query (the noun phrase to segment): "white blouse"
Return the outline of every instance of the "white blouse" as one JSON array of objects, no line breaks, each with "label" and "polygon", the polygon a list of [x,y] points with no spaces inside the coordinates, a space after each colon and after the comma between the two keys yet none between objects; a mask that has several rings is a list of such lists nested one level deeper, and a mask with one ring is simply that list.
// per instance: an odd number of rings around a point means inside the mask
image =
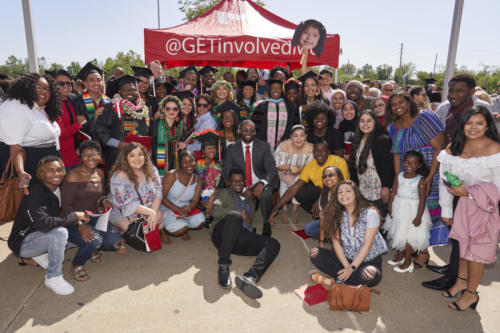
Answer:
[{"label": "white blouse", "polygon": [[0,106],[0,141],[8,145],[20,145],[26,147],[46,147],[55,146],[59,151],[59,138],[61,131],[56,121],[50,122],[44,109],[35,104],[32,109],[16,99],[4,101]]},{"label": "white blouse", "polygon": [[439,191],[439,203],[441,207],[441,216],[447,218],[453,218],[453,195],[448,192],[446,187],[441,179],[446,179],[443,172],[447,171],[455,175],[468,186],[486,182],[493,182],[500,191],[500,153],[487,156],[467,158],[467,159],[457,156],[449,154],[446,150],[442,150],[436,159],[440,162],[439,176],[440,174]]}]

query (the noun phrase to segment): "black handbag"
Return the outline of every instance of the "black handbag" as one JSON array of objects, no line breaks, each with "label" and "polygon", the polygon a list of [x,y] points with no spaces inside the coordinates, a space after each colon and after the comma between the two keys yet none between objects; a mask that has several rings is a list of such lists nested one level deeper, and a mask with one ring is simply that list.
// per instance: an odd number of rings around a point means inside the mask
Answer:
[{"label": "black handbag", "polygon": [[[147,221],[143,217],[139,215],[133,222],[129,224],[127,230],[122,236],[126,243],[128,244],[136,250],[145,252],[147,251],[146,246],[146,242],[144,234],[144,228],[147,228]],[[144,205],[143,201],[138,191],[136,190],[138,196],[142,205]]]},{"label": "black handbag", "polygon": [[139,251],[146,252],[146,243],[144,233],[144,227],[147,226],[147,221],[142,217],[138,217],[134,222],[130,223],[126,232],[122,236],[126,243],[135,249]]}]

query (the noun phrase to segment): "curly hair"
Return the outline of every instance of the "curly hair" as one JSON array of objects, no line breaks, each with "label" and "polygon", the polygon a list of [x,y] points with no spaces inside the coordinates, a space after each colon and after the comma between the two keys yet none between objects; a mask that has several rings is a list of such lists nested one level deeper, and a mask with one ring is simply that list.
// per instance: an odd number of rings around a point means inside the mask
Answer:
[{"label": "curly hair", "polygon": [[99,142],[94,140],[86,140],[88,141],[84,141],[78,146],[77,153],[80,156],[83,152],[83,151],[87,149],[91,150],[95,150],[99,152],[99,154],[102,154],[102,150],[101,146]]},{"label": "curly hair", "polygon": [[327,235],[332,235],[332,239],[336,237],[340,239],[340,228],[343,218],[343,214],[346,209],[338,200],[338,192],[340,187],[345,184],[350,186],[353,190],[355,195],[355,208],[353,212],[353,216],[356,224],[361,213],[362,209],[371,208],[370,203],[364,199],[357,185],[351,180],[342,180],[337,185],[332,196],[323,212],[321,223],[322,230],[325,230]]},{"label": "curly hair", "polygon": [[[369,154],[371,150],[371,146],[374,139],[379,136],[386,133],[380,124],[376,115],[371,109],[366,109],[361,111],[359,115],[355,133],[352,141],[351,154],[350,152],[349,164],[351,168],[356,169],[359,174],[363,174],[367,168],[367,162]],[[359,123],[359,119],[361,119],[361,116],[366,114],[373,118],[375,128],[373,130],[368,136],[359,157],[358,163],[356,165],[356,155],[362,141],[364,134],[360,129]]]},{"label": "curly hair", "polygon": [[475,88],[476,86],[476,81],[474,77],[470,74],[466,73],[458,73],[451,77],[448,84],[449,86],[453,83],[458,82],[465,82],[468,88],[471,89]]},{"label": "curly hair", "polygon": [[111,176],[120,171],[125,173],[130,181],[134,183],[134,187],[137,191],[139,184],[137,177],[128,162],[127,157],[130,152],[138,148],[140,149],[144,157],[144,161],[143,170],[146,178],[146,182],[152,181],[154,177],[154,173],[153,164],[145,147],[139,143],[135,142],[130,142],[121,150],[115,163],[111,171]]},{"label": "curly hair", "polygon": [[315,101],[308,105],[306,116],[306,120],[312,130],[314,126],[314,120],[317,116],[321,114],[325,114],[327,118],[327,127],[332,127],[335,122],[335,115],[333,109],[327,104],[320,101]]},{"label": "curly hair", "polygon": [[300,38],[302,34],[309,26],[313,26],[315,28],[319,30],[320,36],[317,46],[313,50],[314,54],[318,57],[320,57],[323,51],[326,39],[326,29],[323,24],[318,21],[313,19],[309,19],[299,24],[296,29],[292,41],[292,46],[299,46]]},{"label": "curly hair", "polygon": [[285,68],[281,66],[275,66],[270,72],[269,77],[270,79],[274,79],[275,74],[280,71],[284,73],[285,77],[285,81],[289,79],[290,77],[290,72]]},{"label": "curly hair", "polygon": [[42,158],[38,163],[36,173],[36,178],[40,179],[41,181],[43,176],[46,172],[47,168],[47,164],[51,163],[52,162],[59,162],[63,169],[63,175],[66,175],[66,170],[65,172],[64,164],[61,158],[57,156],[53,155],[47,155]]},{"label": "curly hair", "polygon": [[385,122],[386,126],[395,121],[399,119],[397,118],[400,118],[393,114],[392,110],[391,105],[392,100],[397,97],[401,97],[405,99],[408,104],[410,115],[413,118],[417,116],[419,112],[418,107],[411,96],[408,93],[404,92],[396,92],[398,93],[393,93],[389,98],[387,103],[386,104],[386,111]]},{"label": "curly hair", "polygon": [[463,152],[467,139],[465,135],[464,128],[465,124],[469,120],[471,116],[481,114],[485,119],[487,124],[487,128],[485,134],[489,138],[496,142],[500,142],[499,135],[495,123],[491,114],[485,106],[480,105],[476,105],[464,111],[464,112],[459,118],[459,122],[454,132],[450,147],[451,154],[456,156],[461,154]]},{"label": "curly hair", "polygon": [[48,81],[50,92],[50,98],[44,109],[48,116],[50,121],[53,122],[61,115],[61,103],[59,91],[53,78],[48,75],[41,75],[37,73],[28,73],[21,76],[11,84],[7,92],[7,99],[15,99],[31,108],[33,108],[37,98],[35,88],[39,80],[43,78]]},{"label": "curly hair", "polygon": [[233,90],[233,89],[230,83],[224,80],[218,80],[212,85],[211,90],[211,100],[218,103],[216,95],[216,91],[220,86],[224,86],[228,90],[228,94],[227,101],[231,101],[234,99]]}]

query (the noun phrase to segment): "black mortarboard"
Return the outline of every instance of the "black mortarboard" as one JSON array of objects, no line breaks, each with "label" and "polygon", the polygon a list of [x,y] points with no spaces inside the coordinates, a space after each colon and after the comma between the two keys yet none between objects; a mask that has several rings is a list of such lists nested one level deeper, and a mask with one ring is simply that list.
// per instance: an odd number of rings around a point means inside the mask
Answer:
[{"label": "black mortarboard", "polygon": [[188,91],[175,92],[174,95],[178,97],[178,98],[182,100],[182,99],[187,98],[192,100],[194,99],[194,95],[193,92],[188,90]]},{"label": "black mortarboard", "polygon": [[108,87],[108,91],[111,96],[112,96],[119,92],[120,88],[124,85],[129,83],[133,83],[136,84],[136,82],[137,78],[129,74],[125,74],[120,77],[113,80],[109,82]]},{"label": "black mortarboard", "polygon": [[183,78],[185,77],[183,76],[185,76],[187,72],[192,70],[198,74],[199,74],[195,66],[191,65],[187,67],[179,72],[180,76],[178,77]]},{"label": "black mortarboard", "polygon": [[253,87],[255,90],[256,86],[256,82],[254,81],[249,80],[245,80],[241,82],[240,81],[239,88],[242,89],[244,88],[242,87],[248,86]]},{"label": "black mortarboard", "polygon": [[55,71],[54,76],[55,77],[60,76],[58,75],[63,75],[68,77],[73,80],[73,76],[67,71],[63,69],[59,69]]},{"label": "black mortarboard", "polygon": [[432,77],[429,78],[425,79],[424,80],[425,84],[434,84],[436,81],[437,80]]},{"label": "black mortarboard", "polygon": [[280,80],[269,79],[266,81],[269,91],[270,91],[272,84],[277,83],[280,85],[282,90],[284,89],[283,86],[284,85],[282,81]]},{"label": "black mortarboard", "polygon": [[86,81],[88,75],[93,73],[97,73],[101,75],[102,78],[103,70],[93,64],[94,63],[88,62],[78,73],[76,77],[81,80]]},{"label": "black mortarboard", "polygon": [[209,130],[204,133],[200,135],[197,135],[195,139],[201,143],[202,149],[206,146],[219,146],[219,141],[221,137],[221,135],[217,134],[214,130]]},{"label": "black mortarboard", "polygon": [[56,74],[55,76],[56,70],[51,70],[53,71],[47,70],[45,70],[45,75],[48,75],[54,78],[55,78]]},{"label": "black mortarboard", "polygon": [[132,66],[131,67],[134,73],[134,76],[139,77],[144,77],[148,79],[153,75],[152,70],[146,67],[142,67]]},{"label": "black mortarboard", "polygon": [[217,71],[218,70],[208,65],[205,66],[198,72],[202,75],[204,75],[210,72],[213,72],[215,74]]},{"label": "black mortarboard", "polygon": [[167,82],[167,81],[160,77],[161,78],[155,78],[154,81],[154,86],[157,87],[161,85],[163,85],[166,87],[167,91],[167,96],[172,91],[173,87],[173,85]]},{"label": "black mortarboard", "polygon": [[298,91],[300,88],[301,87],[300,82],[299,82],[294,79],[290,79],[286,82],[285,83],[285,91],[292,89],[296,89]]},{"label": "black mortarboard", "polygon": [[298,78],[302,83],[303,84],[305,84],[305,82],[308,78],[312,78],[317,80],[317,75],[316,73],[312,71],[308,71],[308,72],[304,74]]}]

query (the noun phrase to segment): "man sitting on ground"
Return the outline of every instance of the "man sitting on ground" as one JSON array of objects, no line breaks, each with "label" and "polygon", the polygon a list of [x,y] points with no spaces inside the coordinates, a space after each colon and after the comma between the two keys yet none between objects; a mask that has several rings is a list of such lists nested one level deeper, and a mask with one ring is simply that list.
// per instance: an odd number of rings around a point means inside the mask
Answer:
[{"label": "man sitting on ground", "polygon": [[218,282],[222,288],[231,288],[232,284],[229,272],[231,261],[230,257],[231,253],[246,256],[257,256],[255,261],[248,271],[241,276],[237,275],[235,279],[236,286],[240,289],[249,297],[254,299],[262,297],[262,292],[256,285],[278,254],[280,249],[280,243],[275,239],[267,236],[259,235],[252,231],[252,219],[255,213],[255,204],[243,191],[245,184],[244,172],[240,169],[232,169],[229,173],[230,188],[225,188],[217,192],[213,201],[212,212],[215,227],[213,229],[211,237],[213,243],[218,250],[219,259]]}]

